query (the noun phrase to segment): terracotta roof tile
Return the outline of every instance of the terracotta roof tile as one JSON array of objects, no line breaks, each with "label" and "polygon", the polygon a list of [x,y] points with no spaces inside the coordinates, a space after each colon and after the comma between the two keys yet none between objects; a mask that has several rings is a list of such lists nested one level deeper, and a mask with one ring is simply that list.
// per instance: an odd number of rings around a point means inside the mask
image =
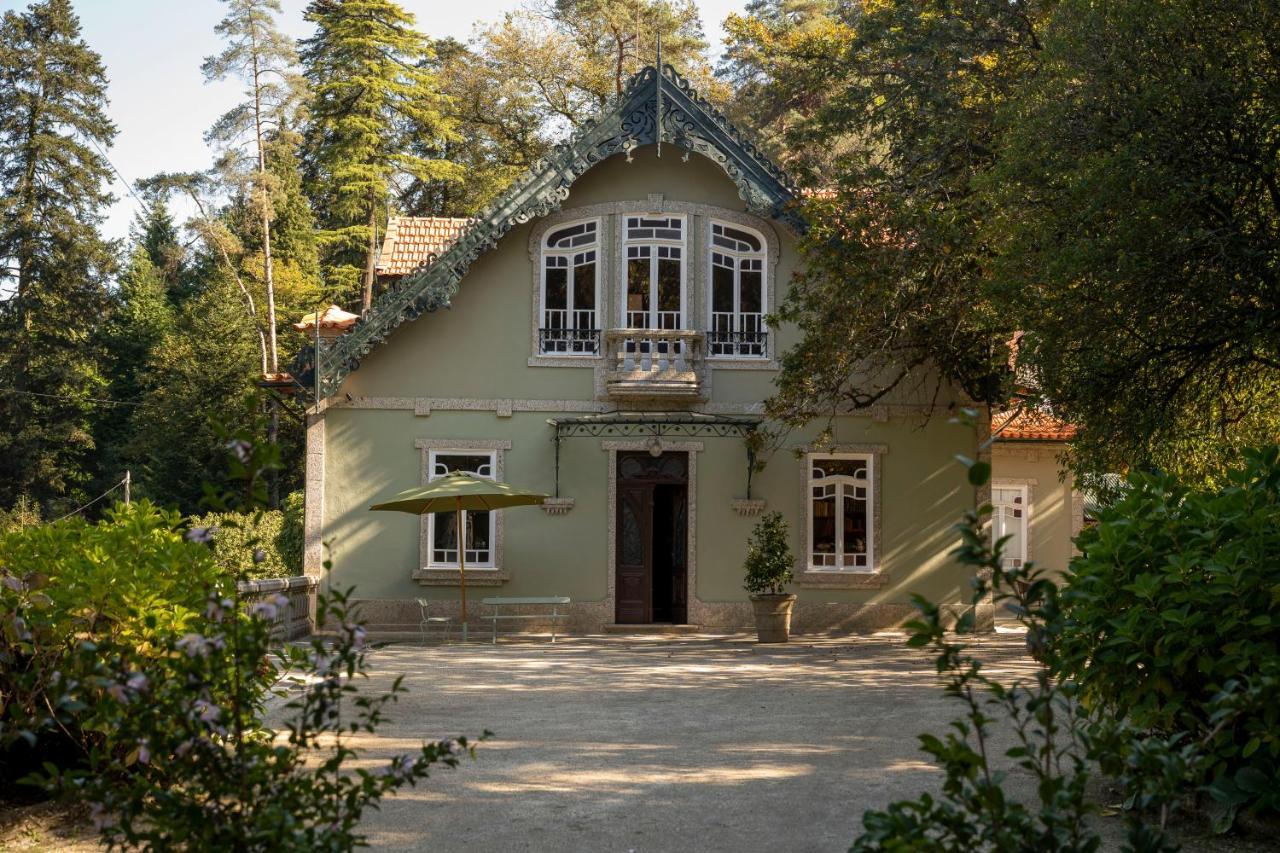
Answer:
[{"label": "terracotta roof tile", "polygon": [[390,219],[385,237],[375,268],[378,275],[398,277],[411,273],[429,264],[456,241],[463,231],[476,220],[470,218],[397,216]]},{"label": "terracotta roof tile", "polygon": [[994,413],[992,417],[992,430],[1000,441],[1068,441],[1075,438],[1078,432],[1076,425],[1065,422],[1043,409],[1016,407]]}]

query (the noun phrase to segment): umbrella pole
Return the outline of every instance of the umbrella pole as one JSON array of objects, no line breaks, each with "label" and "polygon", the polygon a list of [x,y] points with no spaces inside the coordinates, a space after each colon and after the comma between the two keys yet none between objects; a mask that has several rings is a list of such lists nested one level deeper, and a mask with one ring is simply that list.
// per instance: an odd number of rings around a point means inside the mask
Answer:
[{"label": "umbrella pole", "polygon": [[463,525],[463,511],[461,507],[461,496],[456,499],[456,522],[455,527],[459,553],[460,582],[461,596],[461,617],[463,642],[466,643],[468,639],[468,623],[465,574],[465,543]]}]

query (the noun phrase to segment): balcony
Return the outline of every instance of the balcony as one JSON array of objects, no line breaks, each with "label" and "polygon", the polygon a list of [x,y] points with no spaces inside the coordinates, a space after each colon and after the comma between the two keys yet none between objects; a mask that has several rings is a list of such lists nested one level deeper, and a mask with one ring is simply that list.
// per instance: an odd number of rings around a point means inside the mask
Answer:
[{"label": "balcony", "polygon": [[709,355],[713,358],[740,358],[763,359],[768,356],[768,333],[764,326],[764,315],[760,313],[751,313],[713,312],[711,319],[711,327],[708,334]]},{"label": "balcony", "polygon": [[628,328],[611,330],[606,333],[606,349],[604,384],[608,396],[615,399],[659,398],[664,399],[699,399],[702,394],[704,339],[701,331]]}]

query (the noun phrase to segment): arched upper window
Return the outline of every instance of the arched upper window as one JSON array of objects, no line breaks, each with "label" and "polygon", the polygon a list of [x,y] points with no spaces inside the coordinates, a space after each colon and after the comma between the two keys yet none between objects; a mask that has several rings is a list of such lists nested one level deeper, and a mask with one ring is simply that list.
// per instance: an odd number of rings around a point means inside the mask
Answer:
[{"label": "arched upper window", "polygon": [[542,246],[542,279],[539,333],[539,353],[549,355],[595,355],[599,352],[600,332],[598,316],[600,232],[599,220],[588,220],[558,227],[548,233]]},{"label": "arched upper window", "polygon": [[714,221],[711,225],[711,252],[708,338],[710,355],[726,357],[767,357],[767,330],[764,320],[767,309],[766,279],[765,272],[766,250],[762,235],[745,227]]}]

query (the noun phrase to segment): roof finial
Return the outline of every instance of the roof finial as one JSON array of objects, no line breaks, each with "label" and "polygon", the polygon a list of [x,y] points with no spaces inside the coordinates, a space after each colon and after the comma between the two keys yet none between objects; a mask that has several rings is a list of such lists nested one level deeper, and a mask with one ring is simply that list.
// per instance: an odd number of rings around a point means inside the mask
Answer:
[{"label": "roof finial", "polygon": [[663,13],[665,9],[665,3],[658,5],[658,24],[656,30],[656,90],[655,113],[656,135],[656,151],[657,157],[661,157],[662,138],[663,134],[662,109],[662,85],[663,77],[662,54],[662,42],[661,38],[663,22]]}]

